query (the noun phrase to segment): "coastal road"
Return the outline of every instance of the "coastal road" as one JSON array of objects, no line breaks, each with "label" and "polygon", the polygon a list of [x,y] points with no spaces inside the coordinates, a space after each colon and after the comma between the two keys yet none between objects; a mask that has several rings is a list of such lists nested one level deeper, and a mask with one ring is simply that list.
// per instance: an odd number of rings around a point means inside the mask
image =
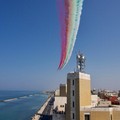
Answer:
[{"label": "coastal road", "polygon": [[40,119],[38,120],[52,120],[52,114],[54,101],[54,97],[51,97],[51,98],[43,112]]}]

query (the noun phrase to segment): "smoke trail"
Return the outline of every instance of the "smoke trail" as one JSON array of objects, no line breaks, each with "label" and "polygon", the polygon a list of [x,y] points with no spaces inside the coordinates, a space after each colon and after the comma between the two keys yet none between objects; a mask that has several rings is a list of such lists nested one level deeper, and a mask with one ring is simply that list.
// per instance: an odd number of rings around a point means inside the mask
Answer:
[{"label": "smoke trail", "polygon": [[78,30],[80,21],[81,12],[82,10],[83,0],[59,0],[60,12],[61,34],[61,58],[60,63],[58,69],[62,69],[68,62],[71,56],[73,49],[75,43]]},{"label": "smoke trail", "polygon": [[73,29],[72,27],[73,32],[70,34],[72,34],[71,38],[69,42],[69,47],[68,45],[67,52],[66,59],[64,63],[64,66],[67,64],[71,56],[73,49],[76,39],[79,26],[80,22],[80,17],[82,12],[83,0],[76,0],[75,3],[71,3],[76,6],[73,7],[75,7],[74,10],[75,14],[73,13],[71,13],[75,15],[71,17],[73,17],[74,18],[73,23]]},{"label": "smoke trail", "polygon": [[58,0],[57,2],[59,3],[57,3],[59,7],[59,14],[60,12],[59,16],[60,20],[61,34],[61,56],[60,63],[58,68],[61,68],[61,66],[63,63],[65,55],[65,50],[66,52],[65,45],[65,41],[66,43],[65,36],[65,25],[66,27],[65,20],[65,12],[64,14],[65,8],[63,0]]}]

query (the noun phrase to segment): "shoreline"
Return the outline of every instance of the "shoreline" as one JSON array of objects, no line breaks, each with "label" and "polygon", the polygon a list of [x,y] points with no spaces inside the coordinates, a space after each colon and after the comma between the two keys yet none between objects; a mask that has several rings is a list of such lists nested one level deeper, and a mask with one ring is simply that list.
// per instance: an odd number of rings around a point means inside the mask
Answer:
[{"label": "shoreline", "polygon": [[51,98],[51,95],[50,95],[40,108],[35,114],[32,118],[32,120],[39,120],[41,116],[41,115],[44,111],[48,104]]}]

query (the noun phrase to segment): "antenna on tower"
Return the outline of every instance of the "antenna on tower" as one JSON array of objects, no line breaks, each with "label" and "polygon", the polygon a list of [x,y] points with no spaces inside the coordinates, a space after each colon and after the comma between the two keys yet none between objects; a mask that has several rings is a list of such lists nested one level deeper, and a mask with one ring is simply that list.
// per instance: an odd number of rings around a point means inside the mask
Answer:
[{"label": "antenna on tower", "polygon": [[86,60],[84,55],[81,53],[80,54],[80,50],[76,56],[77,67],[77,71],[80,72],[84,72],[85,64],[85,60]]}]

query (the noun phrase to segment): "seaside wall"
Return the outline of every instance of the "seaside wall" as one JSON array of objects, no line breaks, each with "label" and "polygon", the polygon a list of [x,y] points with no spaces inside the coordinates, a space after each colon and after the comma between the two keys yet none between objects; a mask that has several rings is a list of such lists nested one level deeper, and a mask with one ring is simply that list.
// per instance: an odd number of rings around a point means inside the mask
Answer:
[{"label": "seaside wall", "polygon": [[51,97],[52,96],[48,97],[48,99],[46,101],[41,107],[38,111],[32,118],[32,120],[39,120],[40,118],[40,113],[41,115],[48,104],[49,100],[50,102]]}]

